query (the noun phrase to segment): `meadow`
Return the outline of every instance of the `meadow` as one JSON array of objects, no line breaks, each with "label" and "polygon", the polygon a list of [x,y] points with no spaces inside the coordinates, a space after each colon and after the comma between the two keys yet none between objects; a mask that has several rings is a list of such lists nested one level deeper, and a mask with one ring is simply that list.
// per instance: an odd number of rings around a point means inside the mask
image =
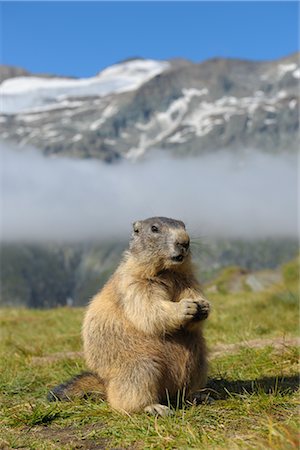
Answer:
[{"label": "meadow", "polygon": [[299,449],[298,433],[299,425],[299,378],[298,374],[299,349],[297,336],[299,329],[298,300],[299,288],[299,263],[295,260],[281,267],[282,280],[260,292],[253,292],[246,286],[237,293],[224,288],[230,271],[225,271],[216,281],[214,288],[207,287],[207,295],[213,304],[213,310],[204,330],[210,352],[210,367],[206,401],[199,405],[184,404],[174,405],[174,416],[162,418],[143,414],[123,415],[111,410],[106,403],[91,398],[64,403],[49,403],[46,399],[47,391],[52,387],[85,369],[83,358],[80,332],[84,308],[61,308],[45,310],[6,308],[0,309],[0,388],[0,449],[20,448],[41,450],[46,449],[121,449],[125,448],[144,449],[239,449]]}]

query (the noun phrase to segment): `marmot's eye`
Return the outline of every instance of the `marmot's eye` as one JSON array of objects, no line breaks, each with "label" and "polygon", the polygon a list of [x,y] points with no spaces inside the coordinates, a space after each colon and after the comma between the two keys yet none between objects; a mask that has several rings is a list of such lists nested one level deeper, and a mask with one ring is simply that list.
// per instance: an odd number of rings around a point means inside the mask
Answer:
[{"label": "marmot's eye", "polygon": [[151,230],[153,233],[157,233],[159,230],[157,226],[153,225],[151,226]]}]

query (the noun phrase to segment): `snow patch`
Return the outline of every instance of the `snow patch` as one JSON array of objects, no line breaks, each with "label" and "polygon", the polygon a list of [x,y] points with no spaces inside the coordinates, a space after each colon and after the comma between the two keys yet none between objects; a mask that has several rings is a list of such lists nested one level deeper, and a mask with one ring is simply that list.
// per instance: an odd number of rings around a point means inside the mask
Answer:
[{"label": "snow patch", "polygon": [[99,128],[107,119],[113,115],[118,112],[118,108],[114,105],[108,105],[104,110],[100,118],[93,122],[91,124],[89,128],[93,131]]},{"label": "snow patch", "polygon": [[45,116],[45,114],[40,114],[37,113],[33,114],[25,114],[17,115],[16,119],[19,121],[26,122],[30,123],[33,122],[43,119]]},{"label": "snow patch", "polygon": [[146,60],[137,60],[114,65],[102,71],[98,76],[84,79],[49,78],[29,77],[18,77],[5,80],[0,86],[1,104],[2,112],[13,114],[26,110],[33,110],[34,108],[51,109],[59,107],[65,107],[66,98],[73,97],[100,96],[105,96],[109,94],[118,93],[134,90],[144,83],[165,70],[169,68],[169,63],[164,61]]},{"label": "snow patch", "polygon": [[57,136],[58,135],[58,131],[56,130],[50,130],[45,132],[45,137],[48,138],[52,138]]},{"label": "snow patch", "polygon": [[[64,109],[74,109],[79,107],[82,106],[83,102],[81,101],[64,100],[60,100],[56,103],[51,102],[51,103],[24,109],[19,111],[16,111],[20,116],[24,114],[25,115],[35,114],[52,111]],[[6,110],[6,114],[11,114],[11,112]],[[1,93],[1,85],[0,87],[0,95]],[[4,102],[2,102],[3,104],[4,106]]]},{"label": "snow patch", "polygon": [[283,91],[279,91],[277,95],[277,98],[280,99],[286,98],[288,94],[287,93],[286,91],[282,90]]},{"label": "snow patch", "polygon": [[74,136],[71,140],[71,142],[75,143],[76,142],[80,141],[82,138],[83,137],[82,134],[79,133],[75,135]]},{"label": "snow patch", "polygon": [[296,69],[293,73],[293,77],[297,79],[300,79],[300,68]]},{"label": "snow patch", "polygon": [[207,95],[209,92],[207,88],[200,89],[190,88],[189,89],[185,88],[181,90],[183,91],[182,92],[185,97],[189,97],[190,98],[194,96],[200,96]]},{"label": "snow patch", "polygon": [[296,99],[292,99],[289,103],[289,108],[291,109],[295,109],[296,105],[297,105],[297,101]]},{"label": "snow patch", "polygon": [[294,71],[296,68],[297,70],[297,64],[295,63],[291,63],[289,64],[279,64],[278,69],[279,76],[283,77],[286,73]]},{"label": "snow patch", "polygon": [[106,139],[105,138],[104,143],[110,145],[115,145],[116,143],[116,141],[112,139]]},{"label": "snow patch", "polygon": [[187,137],[185,135],[189,133],[188,129],[183,131],[181,131],[177,132],[171,136],[171,137],[167,139],[167,142],[171,143],[175,143],[175,144],[179,143],[183,143],[187,141]]},{"label": "snow patch", "polygon": [[255,96],[258,97],[263,97],[264,96],[264,92],[261,90],[259,90],[255,92]]},{"label": "snow patch", "polygon": [[276,112],[276,108],[273,106],[268,105],[264,105],[263,108],[265,111],[272,112]]},{"label": "snow patch", "polygon": [[265,119],[264,122],[265,123],[263,124],[270,125],[277,123],[277,120],[275,119]]}]

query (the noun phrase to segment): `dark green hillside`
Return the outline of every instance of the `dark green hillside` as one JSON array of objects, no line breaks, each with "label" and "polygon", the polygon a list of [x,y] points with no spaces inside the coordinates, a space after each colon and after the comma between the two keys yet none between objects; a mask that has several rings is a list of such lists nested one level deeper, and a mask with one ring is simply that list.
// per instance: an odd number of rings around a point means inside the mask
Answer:
[{"label": "dark green hillside", "polygon": [[[1,249],[1,290],[0,305],[13,306],[23,306],[37,308],[46,308],[66,305],[84,305],[103,285],[119,263],[123,251],[127,244],[123,243],[98,244],[74,245],[40,245],[10,244],[3,245]],[[222,267],[235,265],[240,267],[248,272],[263,269],[273,269],[294,257],[299,249],[296,240],[286,240],[236,241],[220,241],[216,242],[204,240],[192,240],[193,256],[198,268],[199,277],[202,282],[207,282],[217,275]]]},{"label": "dark green hillside", "polygon": [[1,246],[1,293],[0,304],[10,306],[22,306],[38,308],[85,304],[88,300],[104,283],[115,268],[123,249],[121,245],[116,244],[100,246],[87,247],[83,245],[64,246],[52,245],[22,245],[13,244]]}]

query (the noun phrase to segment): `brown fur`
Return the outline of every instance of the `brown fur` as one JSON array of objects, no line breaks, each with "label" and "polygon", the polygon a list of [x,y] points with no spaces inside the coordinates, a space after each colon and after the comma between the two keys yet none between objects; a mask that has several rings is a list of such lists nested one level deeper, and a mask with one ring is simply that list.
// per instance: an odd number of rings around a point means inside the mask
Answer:
[{"label": "brown fur", "polygon": [[[203,296],[199,285],[195,278],[189,251],[189,237],[182,222],[164,218],[157,217],[133,223],[134,230],[130,246],[117,270],[101,291],[93,298],[86,312],[82,331],[85,357],[88,366],[99,378],[89,379],[91,390],[100,390],[113,408],[125,412],[145,411],[162,414],[168,413],[168,409],[158,404],[176,396],[178,391],[185,391],[188,397],[194,392],[205,386],[207,374],[207,365],[205,343],[202,333],[202,324],[209,312],[209,303]],[[77,382],[77,391],[85,379],[81,378]]]}]

